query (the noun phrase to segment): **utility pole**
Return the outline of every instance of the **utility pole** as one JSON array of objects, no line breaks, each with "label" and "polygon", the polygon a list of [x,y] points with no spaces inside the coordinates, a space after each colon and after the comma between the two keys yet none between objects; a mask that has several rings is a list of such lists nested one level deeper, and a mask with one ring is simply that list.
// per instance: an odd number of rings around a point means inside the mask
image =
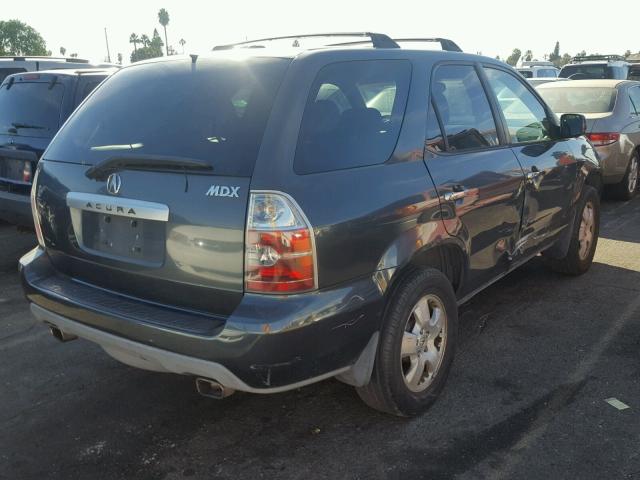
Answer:
[{"label": "utility pole", "polygon": [[108,63],[111,63],[111,59],[110,55],[108,39],[106,26],[104,29],[105,39],[107,51],[107,59]]}]

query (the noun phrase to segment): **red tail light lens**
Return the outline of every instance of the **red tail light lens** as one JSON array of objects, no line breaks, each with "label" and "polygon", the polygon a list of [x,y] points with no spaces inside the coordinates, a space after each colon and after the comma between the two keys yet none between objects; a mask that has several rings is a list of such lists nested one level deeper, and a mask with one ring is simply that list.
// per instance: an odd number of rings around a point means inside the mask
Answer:
[{"label": "red tail light lens", "polygon": [[298,293],[317,289],[316,272],[316,259],[314,233],[302,212],[293,199],[282,193],[262,192],[252,192],[250,199],[248,214],[246,241],[245,284],[247,291],[258,293]]},{"label": "red tail light lens", "polygon": [[32,181],[32,165],[30,161],[25,161],[23,169],[23,181],[29,183]]},{"label": "red tail light lens", "polygon": [[591,133],[587,135],[593,146],[604,146],[612,144],[618,141],[620,137],[620,133]]}]

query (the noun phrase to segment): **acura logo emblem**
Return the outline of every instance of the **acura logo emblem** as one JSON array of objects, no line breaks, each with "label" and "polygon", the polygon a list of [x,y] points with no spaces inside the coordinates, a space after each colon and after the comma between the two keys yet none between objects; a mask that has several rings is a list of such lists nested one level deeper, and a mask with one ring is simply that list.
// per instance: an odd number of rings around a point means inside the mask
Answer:
[{"label": "acura logo emblem", "polygon": [[107,190],[109,193],[114,195],[117,194],[120,190],[122,182],[121,177],[116,173],[112,173],[114,174],[110,174],[107,180]]}]

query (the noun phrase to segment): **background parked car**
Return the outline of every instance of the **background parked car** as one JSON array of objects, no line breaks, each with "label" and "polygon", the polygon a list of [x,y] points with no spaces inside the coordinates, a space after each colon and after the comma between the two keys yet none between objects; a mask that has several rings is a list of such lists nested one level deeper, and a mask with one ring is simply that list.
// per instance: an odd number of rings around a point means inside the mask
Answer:
[{"label": "background parked car", "polygon": [[573,57],[571,63],[564,66],[560,71],[559,76],[565,78],[577,80],[592,79],[616,79],[623,80],[628,78],[630,64],[623,57],[616,55],[591,55],[587,56],[579,56]]},{"label": "background parked car", "polygon": [[0,86],[0,219],[15,224],[29,227],[33,225],[29,196],[36,163],[61,125],[86,96],[105,78],[116,70],[112,69],[85,69],[81,70],[59,70],[9,75]]},{"label": "background parked car", "polygon": [[20,56],[7,56],[5,57],[0,57],[0,84],[9,75],[17,73],[21,73],[46,70],[73,69],[116,67],[116,65],[103,63],[97,64],[90,63],[89,60],[72,57],[58,57]]},{"label": "background parked car", "polygon": [[533,78],[557,78],[560,70],[554,66],[553,62],[543,61],[524,61],[521,65],[517,67],[517,71],[523,76],[528,79]]},{"label": "background parked car", "polygon": [[537,87],[540,94],[556,113],[581,113],[586,117],[588,136],[598,153],[603,167],[603,180],[619,199],[630,199],[637,191],[640,144],[640,82],[612,80],[584,80],[558,83],[554,84],[548,83]]},{"label": "background parked car", "polygon": [[631,64],[629,68],[628,78],[629,80],[640,81],[640,64],[635,63],[637,64]]}]

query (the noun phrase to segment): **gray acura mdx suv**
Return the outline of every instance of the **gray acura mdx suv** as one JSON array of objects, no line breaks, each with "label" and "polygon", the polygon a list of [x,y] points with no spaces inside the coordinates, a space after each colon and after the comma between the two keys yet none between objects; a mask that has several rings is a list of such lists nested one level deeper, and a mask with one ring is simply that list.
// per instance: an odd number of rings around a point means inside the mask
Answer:
[{"label": "gray acura mdx suv", "polygon": [[589,269],[598,238],[600,170],[592,148],[584,137],[584,116],[567,114],[559,121],[522,77],[499,61],[460,52],[454,42],[438,39],[445,51],[399,48],[411,40],[395,41],[381,34],[366,34],[367,40],[304,50],[297,39],[292,47],[277,49],[273,39],[243,45],[221,47],[208,56],[174,57],[133,65],[114,74],[74,113],[44,154],[31,192],[39,246],[21,259],[21,275],[33,314],[47,324],[61,341],[82,337],[97,343],[118,360],[137,367],[195,376],[199,392],[219,399],[237,390],[259,393],[279,392],[333,377],[354,386],[367,404],[395,415],[415,415],[430,405],[443,387],[457,342],[457,307],[480,290],[540,253],[552,268],[575,276]]}]

